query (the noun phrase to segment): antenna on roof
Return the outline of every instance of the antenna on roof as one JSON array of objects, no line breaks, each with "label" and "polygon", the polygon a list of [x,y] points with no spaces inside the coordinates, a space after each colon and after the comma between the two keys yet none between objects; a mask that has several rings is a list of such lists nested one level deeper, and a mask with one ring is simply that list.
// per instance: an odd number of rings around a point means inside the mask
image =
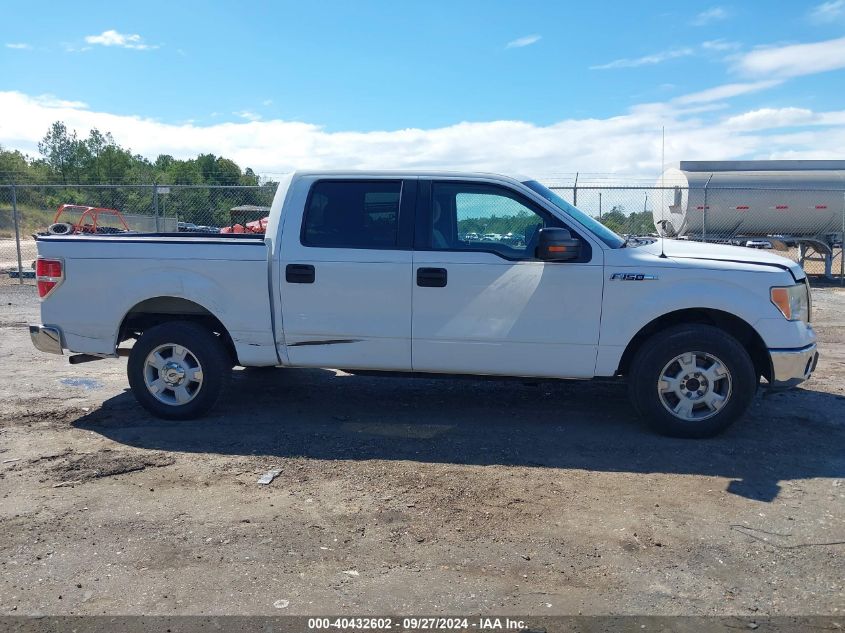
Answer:
[{"label": "antenna on roof", "polygon": [[665,217],[664,217],[666,202],[665,196],[666,192],[664,186],[665,162],[665,126],[662,126],[661,160],[661,167],[660,184],[661,192],[660,196],[661,202],[661,220],[660,225],[661,247],[660,258],[666,258],[664,246],[665,236]]}]

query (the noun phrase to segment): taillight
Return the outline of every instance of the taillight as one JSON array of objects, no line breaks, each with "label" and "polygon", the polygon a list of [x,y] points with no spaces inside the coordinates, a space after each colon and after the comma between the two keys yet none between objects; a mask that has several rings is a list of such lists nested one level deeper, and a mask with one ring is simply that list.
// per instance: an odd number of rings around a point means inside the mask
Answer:
[{"label": "taillight", "polygon": [[56,259],[47,259],[39,257],[36,261],[36,278],[39,297],[44,298],[62,282],[64,277],[63,268],[63,261]]}]

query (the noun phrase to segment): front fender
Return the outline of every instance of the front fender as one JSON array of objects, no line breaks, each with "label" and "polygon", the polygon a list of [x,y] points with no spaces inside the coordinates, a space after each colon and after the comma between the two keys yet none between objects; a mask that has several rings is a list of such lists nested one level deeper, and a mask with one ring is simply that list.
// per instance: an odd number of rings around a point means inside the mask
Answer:
[{"label": "front fender", "polygon": [[688,271],[672,269],[656,269],[647,272],[658,278],[651,280],[606,280],[603,301],[601,330],[595,375],[609,376],[615,373],[626,347],[639,331],[654,320],[673,312],[691,309],[707,309],[723,311],[738,317],[761,334],[755,326],[762,318],[782,317],[770,302],[769,295],[770,279],[763,279],[759,273],[736,273],[733,280],[705,275],[692,277]]}]

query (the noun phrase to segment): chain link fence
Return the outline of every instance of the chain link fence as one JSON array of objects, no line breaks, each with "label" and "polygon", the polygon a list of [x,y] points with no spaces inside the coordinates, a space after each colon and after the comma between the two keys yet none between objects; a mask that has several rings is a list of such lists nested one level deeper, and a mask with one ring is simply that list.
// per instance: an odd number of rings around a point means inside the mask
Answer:
[{"label": "chain link fence", "polygon": [[[7,283],[10,278],[16,283],[34,283],[33,262],[37,255],[34,234],[48,232],[50,226],[57,223],[68,223],[77,231],[93,231],[93,211],[86,214],[83,206],[106,209],[96,212],[97,233],[105,233],[126,230],[144,233],[194,231],[216,233],[225,228],[245,224],[267,216],[275,191],[275,185],[257,186],[149,185],[0,185],[0,283]],[[60,205],[80,205],[65,209],[59,214]],[[113,209],[120,212],[120,216],[107,212]]]},{"label": "chain link fence", "polygon": [[579,186],[551,186],[552,191],[622,235],[649,238],[660,237],[732,245],[765,250],[800,262],[809,275],[819,275],[845,283],[845,264],[842,253],[842,243],[845,232],[845,189],[794,189],[774,187],[754,188],[710,187],[602,186]]},{"label": "chain link fence", "polygon": [[[770,251],[800,262],[810,275],[824,275],[845,284],[841,241],[845,232],[845,190],[763,188],[611,186],[579,185],[550,187],[557,195],[598,219],[618,233],[649,239],[660,237],[728,244]],[[79,209],[70,209],[57,218],[57,210],[63,203],[119,210],[124,223],[113,215],[98,215],[98,233],[129,229],[137,232],[220,231],[262,230],[261,218],[266,217],[277,185],[273,183],[261,186],[148,185],[0,185],[0,283],[33,283],[32,263],[37,255],[33,234],[46,231],[56,221],[78,225],[90,224]],[[515,239],[506,231],[500,232],[502,240]]]}]

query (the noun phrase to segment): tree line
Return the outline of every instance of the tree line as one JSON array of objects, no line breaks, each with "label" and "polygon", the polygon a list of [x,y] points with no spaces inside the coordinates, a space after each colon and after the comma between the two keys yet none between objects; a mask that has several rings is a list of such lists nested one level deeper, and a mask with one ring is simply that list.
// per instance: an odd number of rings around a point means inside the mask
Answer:
[{"label": "tree line", "polygon": [[199,154],[196,158],[184,160],[165,154],[158,155],[154,161],[118,144],[110,132],[102,132],[94,127],[85,138],[80,138],[76,131],[69,131],[63,122],[55,121],[38,144],[39,157],[31,157],[16,150],[7,150],[0,146],[0,184],[55,184],[80,186],[87,184],[131,184],[236,185],[262,185],[257,174],[250,168],[243,169],[231,159],[211,154]]},{"label": "tree line", "polygon": [[[86,137],[81,137],[60,121],[55,121],[38,144],[39,157],[31,157],[19,151],[0,148],[0,184],[23,185],[16,192],[17,201],[24,213],[29,209],[52,210],[65,203],[116,208],[127,214],[154,215],[158,206],[158,214],[177,218],[182,221],[221,226],[230,223],[230,207],[247,204],[269,206],[276,186],[276,182],[264,181],[249,167],[242,169],[234,160],[208,153],[189,159],[178,159],[164,153],[151,160],[119,144],[109,132],[92,129]],[[174,189],[167,197],[155,195],[151,184],[161,185],[252,186],[256,189]],[[93,188],[89,186],[105,184],[128,185],[146,185],[142,187]],[[32,185],[59,185],[39,188]]]},{"label": "tree line", "polygon": [[606,226],[617,233],[627,235],[648,235],[656,232],[652,211],[645,211],[633,212],[627,215],[624,214],[624,206],[619,205],[612,207],[611,211],[604,213],[601,218],[597,218]]}]

